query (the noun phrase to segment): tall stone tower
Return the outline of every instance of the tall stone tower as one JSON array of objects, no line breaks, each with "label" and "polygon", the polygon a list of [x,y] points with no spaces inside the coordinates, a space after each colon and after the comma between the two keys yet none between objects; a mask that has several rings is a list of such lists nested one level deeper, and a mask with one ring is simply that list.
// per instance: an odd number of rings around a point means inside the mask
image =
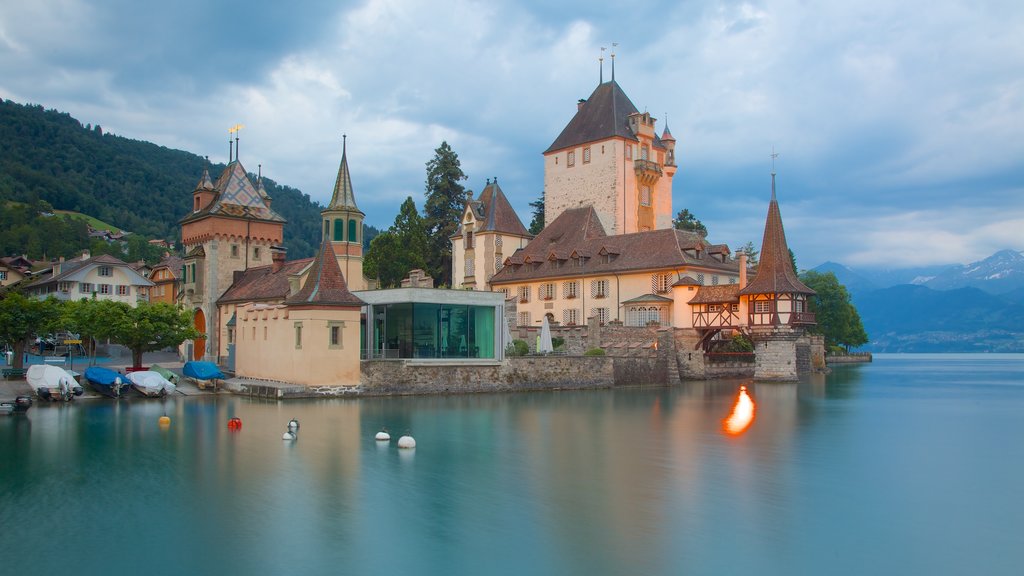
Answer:
[{"label": "tall stone tower", "polygon": [[251,267],[271,265],[271,247],[282,243],[285,219],[270,208],[271,201],[261,182],[255,187],[237,157],[226,167],[214,185],[206,168],[193,192],[192,212],[180,220],[182,239],[186,254],[183,260],[181,302],[193,310],[195,327],[206,334],[206,338],[187,343],[182,347],[191,360],[218,360],[221,342],[216,302],[232,283],[235,273]]},{"label": "tall stone tower", "polygon": [[604,228],[610,234],[621,234],[669,228],[672,220],[672,179],[676,172],[675,153],[675,140],[666,129],[660,138],[655,130],[656,119],[646,112],[640,113],[613,78],[610,82],[599,84],[589,98],[578,102],[576,114],[545,152],[545,226],[565,210],[587,205],[593,206]]},{"label": "tall stone tower", "polygon": [[357,207],[347,161],[347,138],[343,136],[343,153],[331,201],[322,213],[323,242],[330,242],[348,286],[352,290],[367,290],[367,282],[362,273],[362,250],[364,213]]}]

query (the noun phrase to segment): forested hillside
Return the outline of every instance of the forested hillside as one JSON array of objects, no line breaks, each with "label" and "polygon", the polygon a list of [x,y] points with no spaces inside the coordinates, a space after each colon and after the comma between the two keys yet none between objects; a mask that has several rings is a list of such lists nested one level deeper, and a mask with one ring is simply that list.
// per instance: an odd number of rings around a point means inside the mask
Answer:
[{"label": "forested hillside", "polygon": [[[68,114],[33,105],[23,105],[7,100],[0,100],[0,202],[15,201],[37,207],[41,199],[56,209],[81,212],[138,235],[172,241],[181,238],[177,221],[191,209],[191,193],[202,172],[206,160],[198,155],[105,133],[100,126],[83,125]],[[284,237],[290,259],[311,256],[320,242],[320,207],[300,191],[265,178],[264,182],[275,210],[288,220]],[[210,169],[211,177],[216,179],[224,165],[212,165]]]}]

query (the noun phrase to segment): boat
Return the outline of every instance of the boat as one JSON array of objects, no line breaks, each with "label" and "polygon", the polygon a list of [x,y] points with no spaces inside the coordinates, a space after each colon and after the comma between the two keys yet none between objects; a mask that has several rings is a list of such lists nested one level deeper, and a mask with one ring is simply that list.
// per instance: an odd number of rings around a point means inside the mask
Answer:
[{"label": "boat", "polygon": [[28,366],[26,374],[26,380],[39,398],[54,401],[69,401],[75,396],[81,396],[84,391],[82,387],[75,379],[73,375],[61,367],[42,364]]},{"label": "boat", "polygon": [[175,385],[162,375],[155,371],[150,370],[148,371],[138,371],[132,372],[127,375],[128,379],[136,390],[145,396],[152,397],[158,397],[173,393],[175,389]]},{"label": "boat", "polygon": [[179,375],[170,370],[154,364],[150,368],[151,371],[158,373],[173,384],[177,385],[179,382]]},{"label": "boat", "polygon": [[216,391],[217,380],[227,378],[214,363],[205,361],[189,361],[183,366],[182,373],[200,389],[204,389],[207,384],[211,384]]},{"label": "boat", "polygon": [[103,395],[113,398],[118,398],[124,396],[130,389],[130,382],[124,374],[104,367],[92,366],[85,370],[84,375],[94,390]]},{"label": "boat", "polygon": [[8,415],[9,414],[22,414],[26,413],[33,403],[32,398],[28,396],[21,395],[16,397],[15,401],[6,401],[0,402],[0,414]]}]

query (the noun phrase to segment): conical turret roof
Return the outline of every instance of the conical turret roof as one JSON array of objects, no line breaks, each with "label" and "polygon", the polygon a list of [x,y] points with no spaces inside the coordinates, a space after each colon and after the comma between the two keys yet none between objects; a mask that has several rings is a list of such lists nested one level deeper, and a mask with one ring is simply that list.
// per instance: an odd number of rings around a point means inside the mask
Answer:
[{"label": "conical turret roof", "polygon": [[772,194],[767,215],[757,272],[755,278],[745,287],[741,288],[740,295],[758,294],[781,294],[785,293],[814,294],[816,292],[800,281],[793,266],[785,236],[782,220],[775,192],[775,174],[772,173]]},{"label": "conical turret roof", "polygon": [[347,161],[347,144],[343,142],[343,153],[331,200],[326,209],[327,210],[347,210],[361,212],[358,208],[356,204],[350,173]]}]

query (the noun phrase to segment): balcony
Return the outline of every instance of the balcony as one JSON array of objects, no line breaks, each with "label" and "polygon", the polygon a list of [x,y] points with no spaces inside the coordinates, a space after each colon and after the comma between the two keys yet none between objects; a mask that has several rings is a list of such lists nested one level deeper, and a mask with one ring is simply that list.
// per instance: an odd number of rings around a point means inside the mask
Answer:
[{"label": "balcony", "polygon": [[661,166],[655,162],[648,160],[638,159],[634,161],[634,169],[638,180],[641,184],[648,185],[654,185],[662,175],[663,172]]},{"label": "balcony", "polygon": [[790,314],[790,325],[815,325],[816,323],[815,314],[810,312],[794,312]]}]

